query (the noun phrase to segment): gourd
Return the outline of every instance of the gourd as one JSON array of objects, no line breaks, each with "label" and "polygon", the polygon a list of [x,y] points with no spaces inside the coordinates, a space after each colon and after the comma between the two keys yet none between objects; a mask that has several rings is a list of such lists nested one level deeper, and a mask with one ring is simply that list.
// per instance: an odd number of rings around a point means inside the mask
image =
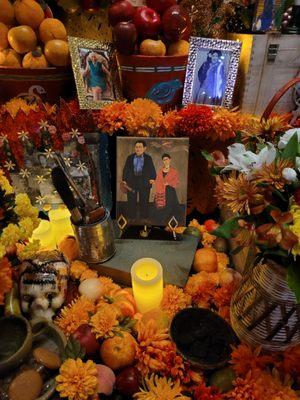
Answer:
[{"label": "gourd", "polygon": [[24,57],[22,62],[22,66],[25,68],[35,69],[38,68],[47,68],[49,65],[45,57],[40,48],[39,48],[27,53]]}]

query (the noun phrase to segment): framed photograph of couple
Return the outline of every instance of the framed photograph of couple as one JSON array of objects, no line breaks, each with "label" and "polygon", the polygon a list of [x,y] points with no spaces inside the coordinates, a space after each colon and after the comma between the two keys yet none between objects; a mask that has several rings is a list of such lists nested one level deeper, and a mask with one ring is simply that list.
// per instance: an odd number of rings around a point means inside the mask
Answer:
[{"label": "framed photograph of couple", "polygon": [[172,219],[171,227],[177,224],[184,227],[186,220],[187,184],[188,172],[189,138],[163,138],[117,137],[117,180],[116,213],[117,219],[124,218],[129,225],[167,226]]},{"label": "framed photograph of couple", "polygon": [[241,42],[229,40],[225,40],[206,38],[192,37],[190,41],[190,47],[188,63],[184,88],[183,101],[184,105],[191,103],[213,106],[221,106],[230,108],[232,105],[232,100],[239,64],[241,48]]},{"label": "framed photograph of couple", "polygon": [[73,71],[76,85],[79,104],[81,109],[99,109],[105,105],[114,101],[122,99],[120,80],[117,65],[115,51],[111,43],[102,43],[97,41],[75,37],[68,37]]}]

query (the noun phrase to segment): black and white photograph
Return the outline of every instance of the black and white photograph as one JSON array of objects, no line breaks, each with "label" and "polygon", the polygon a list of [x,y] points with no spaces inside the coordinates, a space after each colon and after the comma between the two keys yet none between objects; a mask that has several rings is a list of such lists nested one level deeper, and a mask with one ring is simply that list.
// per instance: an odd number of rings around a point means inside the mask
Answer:
[{"label": "black and white photograph", "polygon": [[232,104],[232,98],[238,70],[239,61],[241,46],[240,42],[234,41],[193,37],[191,40],[190,50],[183,97],[183,104],[187,104],[192,103],[213,106],[219,106],[230,107]]},{"label": "black and white photograph", "polygon": [[185,225],[187,194],[187,181],[189,142],[187,138],[132,138],[118,137],[117,142],[117,219],[123,216],[130,225],[147,225],[166,226],[173,217],[179,225]]},{"label": "black and white photograph", "polygon": [[69,42],[72,65],[80,108],[85,109],[99,109],[105,105],[121,99],[121,89],[116,60],[115,52],[111,43],[103,43],[92,40],[73,37],[68,37]]}]

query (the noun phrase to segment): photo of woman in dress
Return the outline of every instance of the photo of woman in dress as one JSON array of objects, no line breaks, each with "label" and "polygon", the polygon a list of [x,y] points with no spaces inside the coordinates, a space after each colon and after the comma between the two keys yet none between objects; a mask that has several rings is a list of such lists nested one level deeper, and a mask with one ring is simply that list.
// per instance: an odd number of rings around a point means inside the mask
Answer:
[{"label": "photo of woman in dress", "polygon": [[112,97],[111,75],[107,59],[102,55],[95,51],[89,51],[85,56],[83,67],[83,74],[87,97],[91,95],[94,101],[100,101],[104,99],[111,99]]},{"label": "photo of woman in dress", "polygon": [[174,216],[177,220],[181,212],[180,210],[178,198],[176,190],[179,184],[179,173],[175,168],[171,166],[171,156],[166,153],[161,156],[162,162],[162,167],[158,169],[156,179],[154,183],[155,193],[154,199],[155,203],[156,211],[161,215],[165,222],[167,222]]},{"label": "photo of woman in dress", "polygon": [[198,104],[217,105],[222,105],[222,101],[224,96],[226,85],[226,74],[224,64],[224,56],[220,50],[210,50],[207,55],[207,59],[203,62],[198,71],[196,85],[196,89],[194,92],[194,97],[193,101]]}]

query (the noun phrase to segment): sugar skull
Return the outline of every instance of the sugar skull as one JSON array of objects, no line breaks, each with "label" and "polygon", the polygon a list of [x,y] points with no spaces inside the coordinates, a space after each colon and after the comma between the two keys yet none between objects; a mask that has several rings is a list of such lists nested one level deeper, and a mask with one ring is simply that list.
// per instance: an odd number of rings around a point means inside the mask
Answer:
[{"label": "sugar skull", "polygon": [[66,296],[69,267],[62,254],[56,250],[52,251],[47,251],[39,252],[33,259],[24,261],[22,265],[22,271],[20,281],[20,289],[21,305],[23,313],[30,314],[31,318],[42,317],[51,320],[55,313],[64,303]]}]

